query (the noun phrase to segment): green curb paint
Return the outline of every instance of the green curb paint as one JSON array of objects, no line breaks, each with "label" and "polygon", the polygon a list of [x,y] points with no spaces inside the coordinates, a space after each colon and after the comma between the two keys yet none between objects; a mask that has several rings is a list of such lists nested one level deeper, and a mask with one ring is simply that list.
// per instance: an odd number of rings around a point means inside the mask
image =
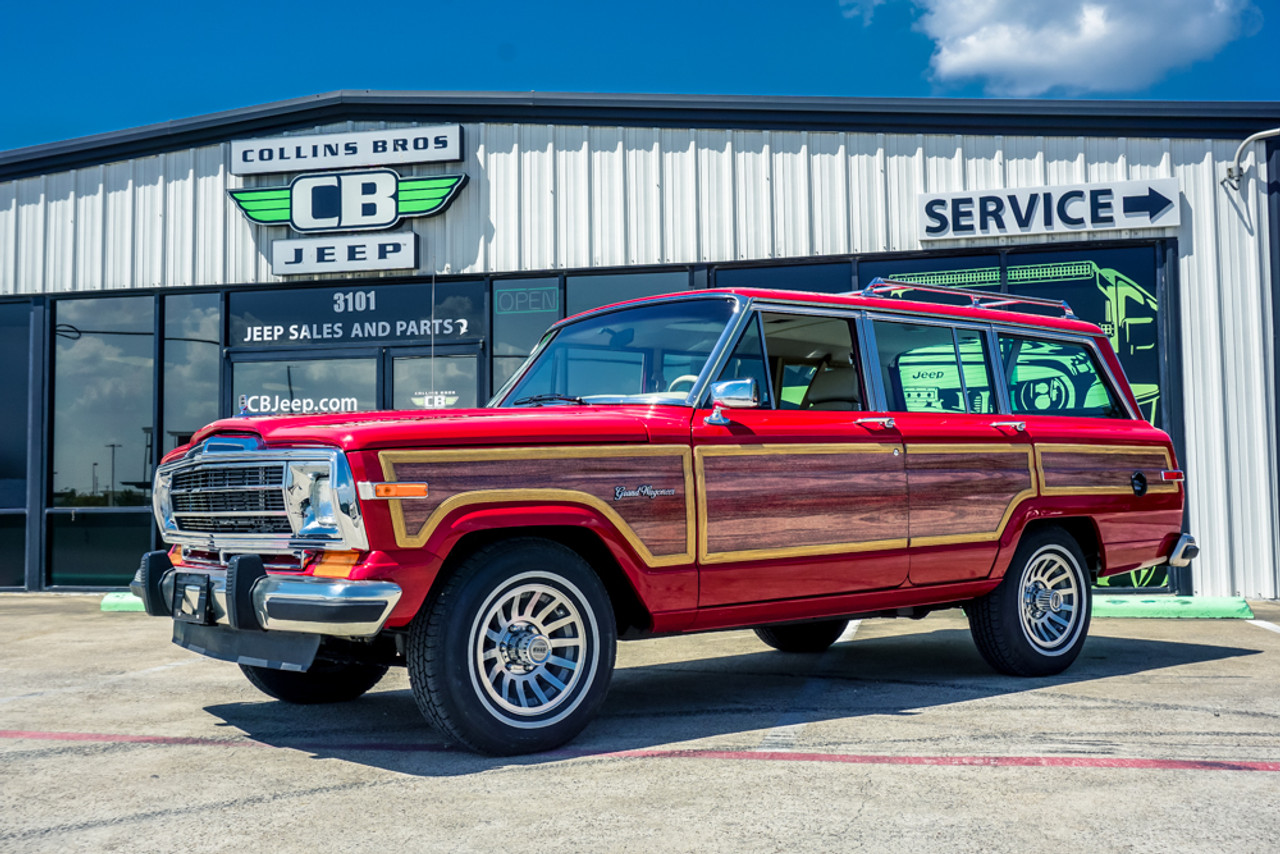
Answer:
[{"label": "green curb paint", "polygon": [[126,592],[106,593],[101,604],[101,611],[106,612],[144,612],[144,607],[142,601],[131,593]]},{"label": "green curb paint", "polygon": [[1209,619],[1250,619],[1254,616],[1245,599],[1234,597],[1195,597],[1162,595],[1146,597],[1137,595],[1111,595],[1095,594],[1093,600],[1093,616],[1104,618],[1182,618]]}]

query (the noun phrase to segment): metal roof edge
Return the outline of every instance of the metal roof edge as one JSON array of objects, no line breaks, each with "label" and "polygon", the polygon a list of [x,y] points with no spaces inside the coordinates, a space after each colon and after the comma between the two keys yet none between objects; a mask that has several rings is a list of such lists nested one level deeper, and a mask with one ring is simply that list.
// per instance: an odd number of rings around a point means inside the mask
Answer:
[{"label": "metal roof edge", "polygon": [[869,98],[806,96],[776,96],[506,92],[440,92],[340,90],[0,152],[0,181],[98,164],[344,120],[496,121],[630,126],[991,135],[1044,135],[1123,136],[1240,139],[1259,129],[1280,124],[1280,102],[1215,102],[1031,100],[1023,99]]}]

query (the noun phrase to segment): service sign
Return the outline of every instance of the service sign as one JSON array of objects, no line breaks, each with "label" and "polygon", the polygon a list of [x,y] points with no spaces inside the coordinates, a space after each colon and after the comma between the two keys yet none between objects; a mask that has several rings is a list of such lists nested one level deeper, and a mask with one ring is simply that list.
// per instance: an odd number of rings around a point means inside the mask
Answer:
[{"label": "service sign", "polygon": [[457,161],[463,159],[461,125],[435,127],[415,127],[362,132],[299,136],[233,141],[231,145],[231,173],[241,175],[356,168],[370,166]]},{"label": "service sign", "polygon": [[1143,181],[1095,183],[942,194],[919,194],[917,205],[918,237],[922,240],[982,238],[1176,227],[1180,225],[1180,186],[1177,178]]}]

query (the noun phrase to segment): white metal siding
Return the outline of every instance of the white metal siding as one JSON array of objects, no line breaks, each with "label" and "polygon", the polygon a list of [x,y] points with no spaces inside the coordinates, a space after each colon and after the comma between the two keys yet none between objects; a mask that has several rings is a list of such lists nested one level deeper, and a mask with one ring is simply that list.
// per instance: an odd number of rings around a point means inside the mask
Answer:
[{"label": "white metal siding", "polygon": [[[422,239],[422,273],[469,274],[785,258],[852,253],[979,247],[977,241],[918,242],[914,203],[918,193],[1176,177],[1183,188],[1181,229],[1107,234],[1097,238],[1177,237],[1190,524],[1204,551],[1194,570],[1197,593],[1280,597],[1277,563],[1280,531],[1268,249],[1277,227],[1267,221],[1261,145],[1245,157],[1251,178],[1242,194],[1219,185],[1236,145],[1231,141],[656,129],[479,123],[464,126],[464,162],[405,167],[404,174],[468,173],[470,182],[445,214],[407,221]],[[228,187],[283,185],[290,175],[231,177],[226,143],[0,184],[0,295],[70,293],[158,286],[225,285],[279,281],[269,274],[269,243],[290,233],[286,227],[263,228],[249,224],[226,196]],[[348,122],[302,132],[372,130],[386,124]],[[1056,238],[1004,237],[993,245],[1041,245]]]}]

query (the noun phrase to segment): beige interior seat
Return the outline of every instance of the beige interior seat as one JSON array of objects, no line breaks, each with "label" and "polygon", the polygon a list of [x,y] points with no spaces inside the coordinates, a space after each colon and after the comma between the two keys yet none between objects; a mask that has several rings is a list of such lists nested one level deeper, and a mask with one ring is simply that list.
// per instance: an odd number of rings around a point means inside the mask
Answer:
[{"label": "beige interior seat", "polygon": [[814,377],[807,391],[802,408],[818,410],[839,411],[853,411],[862,409],[858,374],[853,365],[828,363],[822,366]]}]

